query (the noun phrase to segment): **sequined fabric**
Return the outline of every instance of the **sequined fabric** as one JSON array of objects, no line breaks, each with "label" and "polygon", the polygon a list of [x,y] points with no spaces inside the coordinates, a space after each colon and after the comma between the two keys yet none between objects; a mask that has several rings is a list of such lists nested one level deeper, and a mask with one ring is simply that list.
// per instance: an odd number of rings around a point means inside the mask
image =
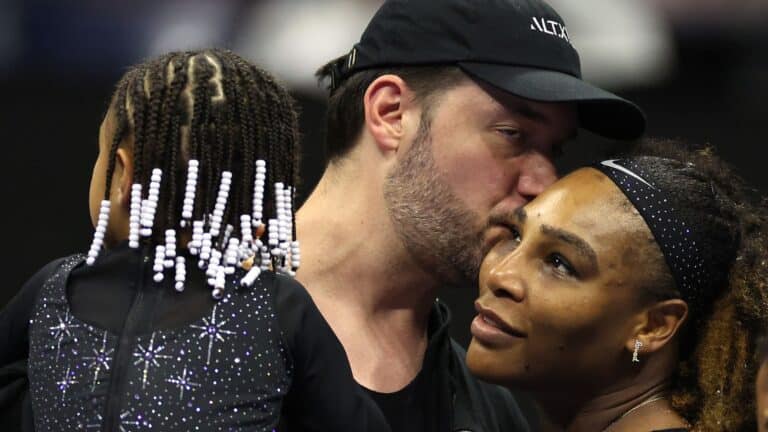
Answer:
[{"label": "sequined fabric", "polygon": [[[124,432],[148,430],[171,431],[271,431],[276,427],[282,399],[290,386],[291,370],[287,353],[276,319],[270,286],[261,278],[249,289],[228,288],[225,297],[200,319],[190,324],[167,330],[158,330],[121,343],[120,336],[85,323],[72,315],[66,298],[66,283],[69,272],[83,261],[84,256],[74,256],[67,259],[44,285],[36,303],[30,326],[29,378],[33,410],[37,431],[90,430],[118,430]],[[130,355],[117,355],[120,349],[129,349]],[[116,358],[127,360],[117,365]]]}]

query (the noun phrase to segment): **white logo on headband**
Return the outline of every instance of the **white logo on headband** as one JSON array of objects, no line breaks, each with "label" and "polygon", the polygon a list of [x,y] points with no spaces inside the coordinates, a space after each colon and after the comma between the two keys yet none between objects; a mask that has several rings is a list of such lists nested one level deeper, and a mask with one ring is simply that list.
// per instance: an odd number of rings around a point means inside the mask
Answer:
[{"label": "white logo on headband", "polygon": [[570,42],[569,34],[564,24],[558,22],[550,19],[532,17],[532,23],[529,29],[550,35],[555,36]]},{"label": "white logo on headband", "polygon": [[601,162],[601,165],[620,171],[640,181],[655,190],[658,190],[645,180],[642,177],[623,166],[616,164],[617,159],[613,159],[611,160],[606,160]]}]

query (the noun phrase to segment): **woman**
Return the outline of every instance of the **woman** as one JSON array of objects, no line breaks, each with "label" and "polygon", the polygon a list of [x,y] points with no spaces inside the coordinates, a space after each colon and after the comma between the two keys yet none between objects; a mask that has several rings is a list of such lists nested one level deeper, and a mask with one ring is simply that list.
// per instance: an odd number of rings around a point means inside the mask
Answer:
[{"label": "woman", "polygon": [[467,360],[469,368],[483,379],[532,392],[554,428],[572,431],[650,431],[673,430],[731,431],[754,430],[755,335],[767,326],[766,201],[749,197],[752,191],[708,151],[687,151],[678,144],[658,143],[641,150],[646,155],[607,161],[573,172],[520,210],[494,222],[480,276],[480,291]]}]

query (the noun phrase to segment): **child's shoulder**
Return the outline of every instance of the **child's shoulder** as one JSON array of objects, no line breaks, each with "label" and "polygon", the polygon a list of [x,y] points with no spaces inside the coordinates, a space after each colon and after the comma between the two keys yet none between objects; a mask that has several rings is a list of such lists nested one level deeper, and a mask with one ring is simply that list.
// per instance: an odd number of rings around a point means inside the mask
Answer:
[{"label": "child's shoulder", "polygon": [[31,276],[25,284],[25,287],[32,286],[41,286],[48,279],[60,270],[70,270],[76,266],[80,261],[81,263],[86,255],[79,253],[54,259],[47,263]]},{"label": "child's shoulder", "polygon": [[286,274],[277,272],[268,271],[263,273],[264,282],[270,285],[276,294],[277,294],[282,298],[286,298],[295,301],[311,301],[311,298],[308,292],[304,286],[294,278]]}]

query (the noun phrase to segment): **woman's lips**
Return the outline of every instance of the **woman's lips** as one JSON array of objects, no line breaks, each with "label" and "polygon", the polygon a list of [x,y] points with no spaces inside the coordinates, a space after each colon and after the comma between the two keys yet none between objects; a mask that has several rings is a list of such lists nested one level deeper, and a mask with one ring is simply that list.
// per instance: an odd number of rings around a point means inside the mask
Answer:
[{"label": "woman's lips", "polygon": [[473,336],[481,342],[492,345],[509,343],[526,337],[525,333],[509,325],[499,318],[498,314],[476,302],[475,304],[478,314],[471,324],[471,332]]}]

